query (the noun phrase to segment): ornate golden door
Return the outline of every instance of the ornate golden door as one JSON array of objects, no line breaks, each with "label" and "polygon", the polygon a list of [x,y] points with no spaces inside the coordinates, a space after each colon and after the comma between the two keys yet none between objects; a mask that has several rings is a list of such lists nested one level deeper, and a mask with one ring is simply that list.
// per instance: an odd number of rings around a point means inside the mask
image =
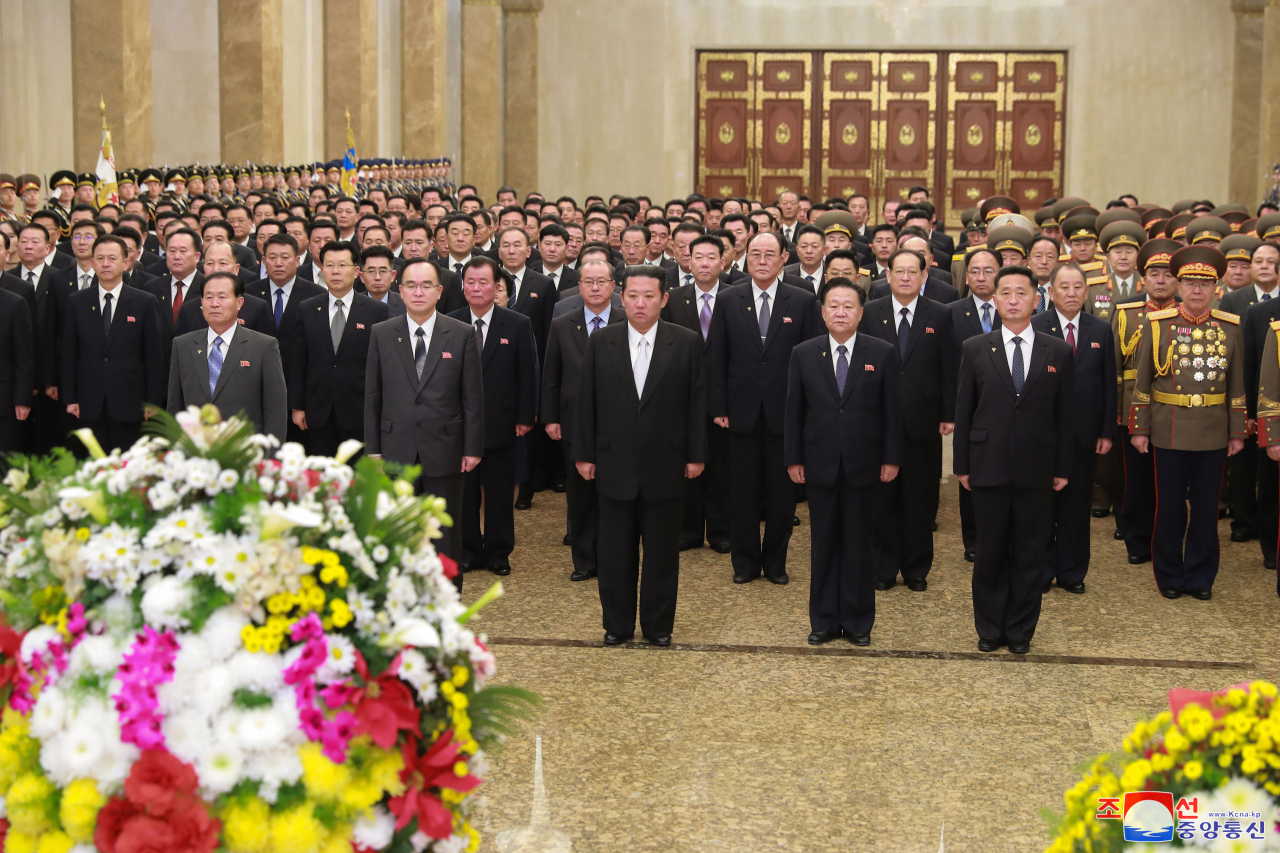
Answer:
[{"label": "ornate golden door", "polygon": [[753,52],[716,53],[702,52],[698,60],[698,190],[706,196],[743,197],[752,195],[753,183],[751,160],[757,147],[753,139],[754,122],[756,59]]},{"label": "ornate golden door", "polygon": [[784,189],[803,194],[810,192],[813,54],[809,52],[792,53],[760,53],[755,56],[758,72],[756,96],[756,157],[752,163],[755,179],[752,195],[767,203],[773,201]]}]

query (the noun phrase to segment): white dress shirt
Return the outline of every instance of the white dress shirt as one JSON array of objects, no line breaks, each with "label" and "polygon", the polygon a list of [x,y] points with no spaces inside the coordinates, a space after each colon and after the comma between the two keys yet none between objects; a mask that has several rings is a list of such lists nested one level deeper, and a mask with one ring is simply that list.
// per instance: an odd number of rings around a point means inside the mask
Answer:
[{"label": "white dress shirt", "polygon": [[983,318],[983,306],[990,306],[989,316],[993,331],[999,322],[998,312],[993,300],[983,300],[975,294],[971,293],[971,297],[976,309],[979,322],[980,324]]},{"label": "white dress shirt", "polygon": [[1079,312],[1074,318],[1068,318],[1059,310],[1055,306],[1054,310],[1057,315],[1060,325],[1060,330],[1065,341],[1067,334],[1067,325],[1071,323],[1074,338],[1077,344],[1079,343],[1080,333],[1080,316]]},{"label": "white dress shirt", "polygon": [[802,263],[796,275],[803,280],[811,276],[815,286],[822,280],[824,267],[825,263],[820,263],[815,272],[809,272],[805,270]]},{"label": "white dress shirt", "polygon": [[451,255],[449,256],[448,263],[448,269],[454,272],[458,272],[459,265],[463,267],[475,256],[474,253],[470,253],[461,259],[456,259]]},{"label": "white dress shirt", "polygon": [[1257,303],[1263,301],[1263,294],[1269,294],[1270,298],[1273,299],[1277,298],[1280,294],[1274,286],[1271,291],[1266,291],[1256,284],[1254,284],[1256,299]]},{"label": "white dress shirt", "polygon": [[83,290],[92,284],[95,272],[91,265],[88,269],[81,268],[77,262],[76,286],[77,290]]},{"label": "white dress shirt", "polygon": [[474,329],[477,320],[483,320],[484,324],[482,332],[482,348],[487,342],[487,338],[491,329],[494,306],[491,305],[488,311],[483,315],[476,315],[474,310],[469,309],[469,313],[471,318],[471,323]]},{"label": "white dress shirt", "polygon": [[527,266],[523,266],[518,270],[507,270],[512,278],[512,283],[507,303],[513,310],[518,298],[522,284],[522,280],[527,270]]},{"label": "white dress shirt", "polygon": [[[630,359],[634,374],[640,351],[640,343],[642,339],[647,345],[648,364],[644,378],[647,379],[647,370],[651,368],[657,327],[656,323],[646,332],[642,334],[628,323],[628,342],[630,354]],[[644,384],[638,382],[637,395],[641,393]]]},{"label": "white dress shirt", "polygon": [[845,354],[849,366],[851,366],[851,359],[852,353],[856,340],[856,332],[843,344],[839,343],[832,335],[828,334],[832,366],[833,364],[833,373],[838,374],[837,366],[839,358],[838,348],[843,345],[846,350]]},{"label": "white dress shirt", "polygon": [[182,281],[182,293],[184,302],[188,297],[190,288],[193,280],[198,270],[193,270],[186,278],[178,280],[170,273],[171,304],[176,301],[177,295],[177,290],[176,281]]},{"label": "white dress shirt", "polygon": [[296,276],[283,285],[279,286],[272,282],[269,287],[269,305],[273,313],[278,292],[283,290],[284,296],[284,303],[287,309],[291,296],[291,290],[296,280]]},{"label": "white dress shirt", "polygon": [[1021,349],[1023,361],[1024,381],[1028,374],[1030,363],[1032,346],[1035,333],[1032,326],[1028,325],[1025,330],[1016,334],[1002,324],[1001,329],[1008,366],[1012,376],[1015,347],[1012,340],[1017,335],[1021,340]]},{"label": "white dress shirt", "polygon": [[[773,315],[776,311],[776,303],[778,287],[778,280],[774,281],[767,290],[761,290],[753,279],[751,283],[752,291],[752,302],[754,310],[758,312],[760,308],[761,294],[768,293],[768,304],[770,315],[770,329],[774,321]],[[757,316],[757,324],[760,319]]]},{"label": "white dress shirt", "polygon": [[907,322],[909,328],[913,326],[914,316],[918,307],[919,296],[917,295],[911,302],[904,306],[895,297],[893,301],[894,319],[895,330],[902,319],[902,310],[906,307],[907,313]]},{"label": "white dress shirt", "polygon": [[[38,284],[44,273],[45,268],[50,266],[47,256],[42,262],[33,269],[26,268],[25,265],[19,264],[20,270],[18,273],[21,279],[36,286]],[[31,282],[31,274],[34,273],[35,281]]]},{"label": "white dress shirt", "polygon": [[544,265],[543,274],[551,279],[554,289],[558,291],[562,283],[560,279],[564,269],[564,264],[553,269]]},{"label": "white dress shirt", "polygon": [[347,292],[343,297],[338,298],[330,294],[328,316],[329,314],[329,324],[331,327],[337,311],[338,303],[342,304],[344,319],[349,318],[351,308],[354,297],[354,290]]},{"label": "white dress shirt", "polygon": [[424,333],[424,347],[429,351],[438,313],[437,311],[433,311],[431,315],[424,323],[420,325],[416,323],[406,314],[406,319],[408,324],[409,338],[411,348],[416,354],[417,336],[417,332],[420,327]]},{"label": "white dress shirt", "polygon": [[113,290],[107,291],[100,282],[97,286],[100,312],[104,309],[106,295],[110,294],[111,298],[111,323],[115,324],[116,314],[118,313],[119,299],[123,287],[122,283],[117,285]]},{"label": "white dress shirt", "polygon": [[222,342],[221,352],[225,358],[239,322],[234,322],[228,329],[220,334],[216,333],[211,327],[207,327],[207,353],[212,353],[214,340],[218,337],[222,338]]}]

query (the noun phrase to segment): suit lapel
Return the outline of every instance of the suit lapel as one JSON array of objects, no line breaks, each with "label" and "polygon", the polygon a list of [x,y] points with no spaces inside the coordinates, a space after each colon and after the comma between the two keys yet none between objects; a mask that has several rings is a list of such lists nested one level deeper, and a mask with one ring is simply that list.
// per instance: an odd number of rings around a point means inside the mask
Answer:
[{"label": "suit lapel", "polygon": [[106,332],[105,338],[108,346],[119,334],[122,323],[121,316],[127,312],[126,300],[124,298],[124,290],[123,286],[117,286],[112,294],[112,314],[109,328]]},{"label": "suit lapel", "polygon": [[[855,338],[853,347],[849,354],[849,370],[846,376],[844,392],[840,396],[841,404],[848,403],[856,377],[855,367],[862,366],[865,373],[865,366],[868,362],[866,353],[868,346],[861,336]],[[834,372],[832,378],[834,384]]]},{"label": "suit lapel", "polygon": [[414,358],[413,345],[408,332],[408,326],[407,315],[398,315],[395,319],[396,326],[391,331],[396,337],[395,348],[406,371],[407,377],[411,385],[417,388],[418,380]]},{"label": "suit lapel", "polygon": [[[991,358],[998,373],[1011,397],[1016,400],[1018,396],[1013,384],[1011,374],[1004,350],[1004,343],[1001,330],[999,326],[985,337]],[[1025,377],[1024,379],[1024,392],[1025,390]]]},{"label": "suit lapel", "polygon": [[232,372],[238,368],[243,355],[248,346],[248,336],[241,334],[236,334],[224,355],[223,366],[211,397],[211,401],[215,401],[227,383]]},{"label": "suit lapel", "polygon": [[357,322],[363,322],[365,318],[365,309],[369,306],[362,300],[355,297],[359,296],[353,292],[353,297],[344,328],[335,357],[340,354],[352,334]]},{"label": "suit lapel", "polygon": [[1045,364],[1047,360],[1048,342],[1042,335],[1036,334],[1033,340],[1031,354],[1026,375],[1024,379],[1023,396],[1029,394],[1029,387],[1045,370]]},{"label": "suit lapel", "polygon": [[412,378],[418,391],[424,386],[442,359],[442,354],[446,348],[444,339],[449,333],[445,330],[440,329],[437,322],[437,327],[433,334],[426,354],[421,380],[417,379],[415,370]]},{"label": "suit lapel", "polygon": [[204,393],[211,399],[212,395],[209,394],[209,382],[208,355],[206,351],[207,341],[207,332],[205,338],[196,338],[191,345],[196,372],[200,382],[200,386]]},{"label": "suit lapel", "polygon": [[574,322],[571,332],[571,336],[578,349],[579,355],[584,354],[589,340],[589,336],[587,328],[585,324],[585,311]]},{"label": "suit lapel", "polygon": [[500,344],[500,335],[499,328],[501,324],[498,312],[495,305],[495,309],[491,312],[489,326],[484,337],[484,346],[482,356],[482,363],[484,367],[488,366],[496,349]]},{"label": "suit lapel", "polygon": [[749,326],[754,332],[753,337],[763,351],[765,341],[761,340],[758,332],[759,318],[756,313],[758,305],[756,290],[753,282],[748,282],[744,289],[746,297],[744,307],[745,315]]},{"label": "suit lapel", "polygon": [[[838,357],[835,352],[829,352],[829,338],[828,345],[818,350],[816,358],[817,370],[825,376],[825,383],[829,389],[833,399],[840,400],[842,396],[835,379],[835,362]],[[850,384],[846,376],[846,387]]]},{"label": "suit lapel", "polygon": [[660,320],[656,326],[654,350],[646,375],[644,386],[644,393],[640,400],[641,407],[651,398],[671,360],[676,341],[664,322]]},{"label": "suit lapel", "polygon": [[778,334],[778,330],[785,320],[784,307],[787,301],[788,294],[784,292],[783,287],[780,283],[770,307],[770,321],[763,347],[766,350]]},{"label": "suit lapel", "polygon": [[923,314],[921,303],[917,301],[915,314],[913,318],[913,322],[910,326],[906,352],[902,362],[904,362],[910,358],[917,344],[925,333],[925,329],[927,324]]},{"label": "suit lapel", "polygon": [[[631,365],[629,346],[629,330],[619,338],[611,340],[611,349],[614,353],[613,359],[620,383],[628,389],[629,396],[638,406],[640,397],[635,388],[634,372]],[[646,376],[646,386],[648,381]]]}]

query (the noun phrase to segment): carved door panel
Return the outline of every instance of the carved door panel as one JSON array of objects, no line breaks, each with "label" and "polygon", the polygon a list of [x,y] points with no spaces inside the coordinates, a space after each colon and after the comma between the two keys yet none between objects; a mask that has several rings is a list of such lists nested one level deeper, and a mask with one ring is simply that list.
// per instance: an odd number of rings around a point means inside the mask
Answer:
[{"label": "carved door panel", "polygon": [[712,53],[703,51],[698,57],[698,166],[697,185],[700,192],[708,196],[750,196],[753,188],[752,161],[756,147],[753,138],[756,86],[756,56],[754,52]]},{"label": "carved door panel", "polygon": [[876,123],[880,93],[879,53],[828,53],[823,54],[823,78],[819,150],[819,176],[814,195],[826,199],[861,194],[867,196],[870,204],[874,206],[873,169],[876,159],[878,131]]},{"label": "carved door panel", "polygon": [[1001,172],[1003,168],[1006,72],[1005,53],[951,53],[948,58],[948,69],[945,169],[943,188],[947,201],[946,223],[950,226],[960,226],[960,211],[977,205],[980,200],[999,193],[1003,187]]},{"label": "carved door panel", "polygon": [[1037,209],[1047,198],[1062,195],[1066,53],[1013,53],[1008,56],[1009,80],[1007,87],[1009,123],[1008,195],[1017,201],[1024,211]]},{"label": "carved door panel", "polygon": [[810,189],[811,143],[811,117],[813,89],[813,53],[760,53],[756,55],[757,78],[756,87],[755,157],[752,166],[755,179],[752,195],[767,203],[772,202],[784,189],[807,195]]},{"label": "carved door panel", "polygon": [[880,197],[873,208],[873,217],[878,219],[883,202],[887,200],[906,201],[910,187],[918,185],[932,187],[936,178],[937,134],[937,80],[939,53],[881,53],[881,100],[879,169],[874,181]]}]

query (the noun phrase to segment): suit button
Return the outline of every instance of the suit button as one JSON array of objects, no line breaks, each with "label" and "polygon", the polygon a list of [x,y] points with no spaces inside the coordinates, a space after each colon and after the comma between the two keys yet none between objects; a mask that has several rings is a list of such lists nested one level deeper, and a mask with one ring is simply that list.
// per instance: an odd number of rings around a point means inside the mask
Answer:
[{"label": "suit button", "polygon": [[838,409],[838,413],[842,414],[843,412],[843,408],[839,408],[841,409]]}]

